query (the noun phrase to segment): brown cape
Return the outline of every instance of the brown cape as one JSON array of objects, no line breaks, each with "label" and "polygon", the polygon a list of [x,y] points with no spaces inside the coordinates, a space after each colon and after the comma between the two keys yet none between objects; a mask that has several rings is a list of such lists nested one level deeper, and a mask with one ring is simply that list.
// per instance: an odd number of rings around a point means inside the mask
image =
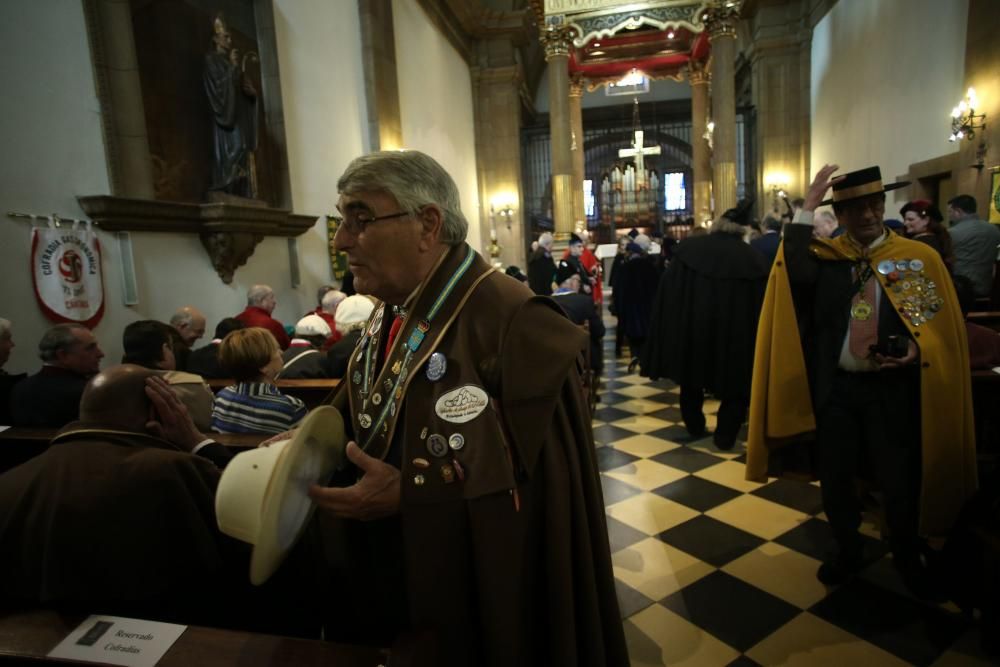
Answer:
[{"label": "brown cape", "polygon": [[[369,345],[381,351],[391,318],[377,309],[333,404],[348,412],[359,441],[402,468],[401,508],[397,520],[364,523],[324,520],[325,527],[354,542],[340,563],[345,578],[335,582],[335,592],[369,591],[346,599],[350,615],[339,622],[384,623],[389,633],[425,629],[437,639],[440,665],[626,665],[628,660],[612,574],[605,516],[588,409],[581,390],[577,364],[587,340],[550,299],[535,297],[518,281],[494,271],[465,244],[455,247],[422,286],[381,371],[363,369]],[[469,264],[433,318],[417,350],[406,364],[405,346],[464,262]],[[362,599],[395,574],[388,569],[401,558],[400,591],[386,590],[384,599]],[[429,443],[434,435],[452,442],[457,434],[465,444],[440,456]],[[427,369],[431,352],[444,354],[446,369],[440,377]],[[377,567],[371,563],[388,544],[402,550]],[[370,559],[356,548],[362,538],[374,546]],[[384,409],[393,400],[387,423],[373,407]],[[391,439],[391,452],[382,450],[383,437]],[[401,604],[401,614],[385,608]],[[369,432],[385,429],[372,440]]]}]

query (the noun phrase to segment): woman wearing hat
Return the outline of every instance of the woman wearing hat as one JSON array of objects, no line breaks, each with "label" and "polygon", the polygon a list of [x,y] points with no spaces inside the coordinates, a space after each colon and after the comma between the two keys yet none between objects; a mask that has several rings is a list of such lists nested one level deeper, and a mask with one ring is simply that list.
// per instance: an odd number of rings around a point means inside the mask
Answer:
[{"label": "woman wearing hat", "polygon": [[900,209],[907,236],[912,239],[928,244],[937,251],[950,271],[953,265],[954,257],[951,236],[943,224],[943,215],[929,200],[919,199],[908,202]]},{"label": "woman wearing hat", "polygon": [[251,327],[231,332],[221,343],[218,352],[219,361],[223,370],[236,380],[236,384],[224,388],[215,397],[212,415],[212,429],[219,432],[279,434],[294,427],[305,417],[307,409],[299,398],[284,395],[275,385],[275,379],[284,366],[281,351],[277,341],[269,331],[258,327]]}]

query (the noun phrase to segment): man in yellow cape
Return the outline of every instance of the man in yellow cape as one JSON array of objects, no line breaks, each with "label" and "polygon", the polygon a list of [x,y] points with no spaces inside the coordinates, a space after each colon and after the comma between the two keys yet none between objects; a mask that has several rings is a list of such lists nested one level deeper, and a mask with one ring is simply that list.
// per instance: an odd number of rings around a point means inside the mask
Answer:
[{"label": "man in yellow cape", "polygon": [[[946,536],[964,503],[976,488],[975,448],[967,341],[954,287],[939,255],[931,247],[898,236],[883,227],[885,192],[907,183],[883,185],[878,166],[830,179],[838,167],[827,165],[818,172],[796,221],[788,225],[769,279],[757,335],[748,432],[747,479],[763,482],[780,467],[780,459],[809,441],[810,459],[817,463],[825,510],[840,551],[818,569],[817,578],[829,585],[841,584],[865,565],[859,536],[860,506],[854,482],[863,462],[881,488],[895,564],[908,587],[917,594],[928,592],[919,538]],[[812,212],[831,201],[844,234],[832,240],[812,238]],[[820,201],[832,185],[833,199]]]}]

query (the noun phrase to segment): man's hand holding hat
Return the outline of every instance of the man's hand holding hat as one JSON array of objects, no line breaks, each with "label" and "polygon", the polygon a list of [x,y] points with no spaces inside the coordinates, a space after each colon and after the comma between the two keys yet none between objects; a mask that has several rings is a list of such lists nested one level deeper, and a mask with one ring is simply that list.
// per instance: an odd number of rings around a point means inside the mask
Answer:
[{"label": "man's hand holding hat", "polygon": [[345,488],[327,487],[312,484],[308,494],[318,506],[341,518],[368,520],[383,518],[398,513],[400,502],[400,488],[401,472],[393,466],[364,453],[352,440],[346,447],[346,457],[362,471],[363,475],[354,485]]}]

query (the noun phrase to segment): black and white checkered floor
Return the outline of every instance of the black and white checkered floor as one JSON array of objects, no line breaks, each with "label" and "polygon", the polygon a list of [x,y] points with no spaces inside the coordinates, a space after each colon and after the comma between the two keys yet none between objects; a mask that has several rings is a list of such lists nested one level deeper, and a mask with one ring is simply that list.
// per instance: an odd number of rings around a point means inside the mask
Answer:
[{"label": "black and white checkered floor", "polygon": [[[827,590],[814,575],[832,542],[817,485],[780,480],[765,485],[744,481],[743,437],[731,453],[714,448],[711,436],[692,442],[681,422],[677,386],[627,373],[627,359],[614,359],[614,318],[608,320],[604,374],[593,424],[607,512],[615,575],[632,665],[868,665],[994,665],[980,651],[978,629],[954,607],[922,604],[905,593],[873,525],[863,527],[873,561],[860,577],[840,588]],[[709,429],[713,428],[718,401],[708,399],[705,408]]]}]

